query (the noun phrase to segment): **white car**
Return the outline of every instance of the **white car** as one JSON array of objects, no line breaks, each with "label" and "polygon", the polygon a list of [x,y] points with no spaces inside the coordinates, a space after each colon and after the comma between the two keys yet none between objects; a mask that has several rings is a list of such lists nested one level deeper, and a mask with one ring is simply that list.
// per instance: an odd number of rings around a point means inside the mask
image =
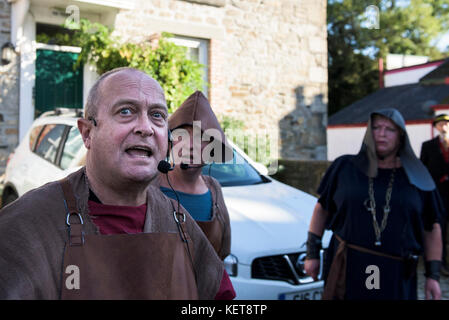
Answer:
[{"label": "white car", "polygon": [[[314,281],[303,272],[308,227],[316,200],[313,196],[279,182],[267,176],[265,167],[253,161],[234,144],[235,164],[217,164],[205,167],[203,173],[212,175],[221,183],[231,222],[231,253],[225,260],[225,265],[237,294],[237,299],[320,299],[323,288],[323,281]],[[86,151],[76,124],[81,111],[72,109],[48,112],[35,120],[29,131],[9,159],[5,174],[2,204],[6,205],[30,190],[51,181],[60,179],[77,170],[84,164]],[[326,232],[323,242],[325,248],[328,244],[330,235]]]}]

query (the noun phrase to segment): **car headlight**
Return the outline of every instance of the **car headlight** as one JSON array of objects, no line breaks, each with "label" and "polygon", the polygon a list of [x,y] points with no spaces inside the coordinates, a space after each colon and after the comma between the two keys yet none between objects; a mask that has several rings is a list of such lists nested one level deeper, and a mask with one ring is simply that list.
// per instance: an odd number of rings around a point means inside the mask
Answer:
[{"label": "car headlight", "polygon": [[232,254],[230,254],[224,259],[224,263],[225,269],[227,272],[229,276],[237,277],[238,265],[238,261],[237,257]]}]

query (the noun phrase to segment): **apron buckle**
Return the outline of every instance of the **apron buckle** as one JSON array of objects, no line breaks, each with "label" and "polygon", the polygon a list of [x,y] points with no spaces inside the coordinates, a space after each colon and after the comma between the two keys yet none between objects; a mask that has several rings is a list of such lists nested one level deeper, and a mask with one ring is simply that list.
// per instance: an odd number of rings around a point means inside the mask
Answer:
[{"label": "apron buckle", "polygon": [[67,215],[66,220],[66,224],[70,227],[71,225],[69,220],[71,215],[74,214],[76,214],[78,217],[80,221],[81,226],[82,225],[84,224],[83,220],[81,216],[78,212],[69,212]]},{"label": "apron buckle", "polygon": [[[66,223],[68,227],[69,243],[70,246],[80,246],[84,245],[85,241],[83,227],[84,222],[80,214],[76,212],[69,212],[67,215],[66,219]],[[80,221],[80,223],[72,224],[70,222],[70,216],[75,214],[77,215]]]},{"label": "apron buckle", "polygon": [[[173,215],[176,222],[176,223],[180,224],[179,223],[183,223],[187,220],[186,219],[185,213],[181,213],[181,214],[175,211],[173,211]],[[181,222],[180,222],[178,218],[178,215],[182,217],[181,221],[182,220]]]}]

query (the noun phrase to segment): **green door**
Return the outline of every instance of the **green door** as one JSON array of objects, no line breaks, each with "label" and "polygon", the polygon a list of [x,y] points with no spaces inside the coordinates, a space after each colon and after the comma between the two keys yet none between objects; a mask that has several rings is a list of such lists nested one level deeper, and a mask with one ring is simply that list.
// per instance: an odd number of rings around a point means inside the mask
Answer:
[{"label": "green door", "polygon": [[36,68],[35,91],[35,118],[44,112],[51,110],[58,107],[71,108],[82,108],[83,80],[83,69],[81,66],[77,71],[72,68],[77,59],[78,53],[56,51],[43,49],[36,50]]}]

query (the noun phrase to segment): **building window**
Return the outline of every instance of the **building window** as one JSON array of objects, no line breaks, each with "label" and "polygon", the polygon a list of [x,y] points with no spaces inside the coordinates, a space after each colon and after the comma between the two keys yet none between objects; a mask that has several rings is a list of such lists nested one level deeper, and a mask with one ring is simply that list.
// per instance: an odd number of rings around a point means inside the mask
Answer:
[{"label": "building window", "polygon": [[[179,46],[183,46],[187,48],[187,54],[189,59],[199,63],[204,66],[203,75],[203,79],[205,83],[209,83],[209,40],[197,38],[182,36],[175,35],[169,40]],[[202,90],[205,96],[208,96],[208,88],[206,84]]]}]

